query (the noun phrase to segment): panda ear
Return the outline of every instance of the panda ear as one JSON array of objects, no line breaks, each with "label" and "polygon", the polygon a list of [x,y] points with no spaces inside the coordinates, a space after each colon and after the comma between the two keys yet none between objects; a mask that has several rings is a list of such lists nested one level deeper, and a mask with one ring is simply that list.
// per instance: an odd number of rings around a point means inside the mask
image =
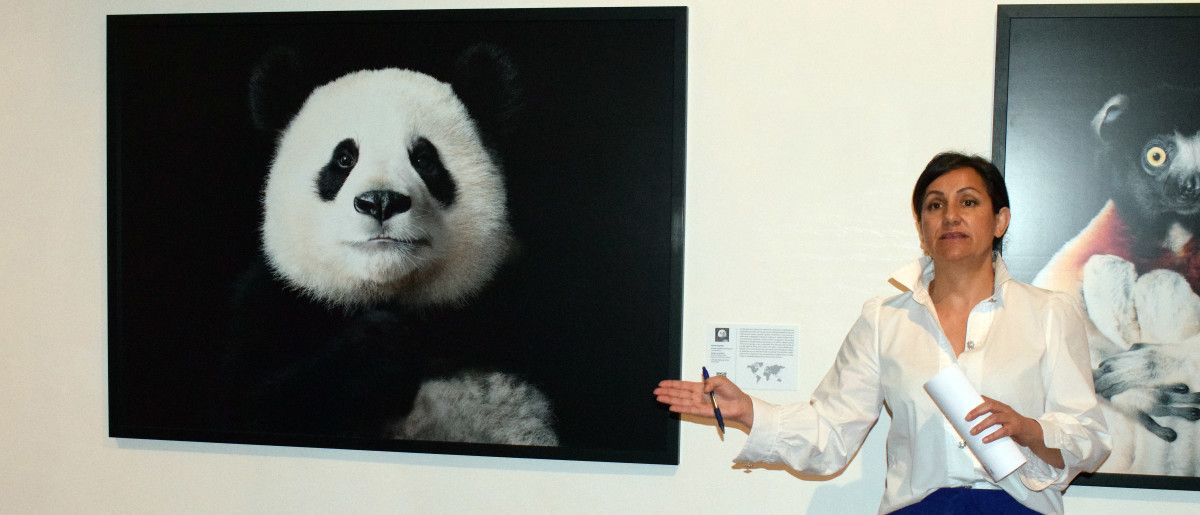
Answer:
[{"label": "panda ear", "polygon": [[477,44],[464,51],[455,62],[451,83],[455,93],[467,108],[471,116],[487,135],[495,136],[503,134],[512,126],[511,122],[518,116],[523,106],[523,92],[519,82],[519,76],[507,52],[492,44]]},{"label": "panda ear", "polygon": [[1129,101],[1128,95],[1118,94],[1108,100],[1097,113],[1094,117],[1091,123],[1093,130],[1101,141],[1106,141],[1106,132],[1112,128],[1112,124],[1123,114],[1128,107]]},{"label": "panda ear", "polygon": [[282,47],[273,47],[262,57],[251,73],[249,81],[249,105],[251,118],[254,125],[258,130],[277,131],[282,130],[299,109],[312,88],[309,83],[301,80],[303,76],[299,56],[293,49]]}]

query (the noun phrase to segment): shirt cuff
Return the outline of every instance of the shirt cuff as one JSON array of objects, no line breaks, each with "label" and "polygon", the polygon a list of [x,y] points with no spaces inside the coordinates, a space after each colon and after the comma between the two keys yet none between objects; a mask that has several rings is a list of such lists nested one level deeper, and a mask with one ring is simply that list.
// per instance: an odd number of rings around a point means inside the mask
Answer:
[{"label": "shirt cuff", "polygon": [[753,419],[751,429],[746,442],[734,461],[738,463],[757,462],[770,462],[775,461],[774,450],[779,433],[780,418],[779,407],[773,404],[751,397],[753,405]]},{"label": "shirt cuff", "polygon": [[[1041,491],[1055,484],[1062,484],[1065,489],[1068,472],[1066,468],[1058,469],[1046,462],[1027,447],[1017,446],[1028,461],[1017,470],[1021,482],[1032,491]],[[1038,423],[1042,426],[1043,434],[1043,444],[1048,448],[1061,451],[1064,447],[1063,441],[1066,437],[1062,432],[1058,425],[1039,418]],[[1064,452],[1064,462],[1067,458]]]}]

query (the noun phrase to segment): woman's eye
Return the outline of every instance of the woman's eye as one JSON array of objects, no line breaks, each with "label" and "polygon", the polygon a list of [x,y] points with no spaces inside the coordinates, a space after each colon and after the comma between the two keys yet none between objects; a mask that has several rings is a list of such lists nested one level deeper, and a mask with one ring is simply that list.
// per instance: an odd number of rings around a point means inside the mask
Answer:
[{"label": "woman's eye", "polygon": [[926,204],[926,211],[931,211],[939,209],[942,207],[942,203],[939,201],[933,201]]},{"label": "woman's eye", "polygon": [[964,206],[969,207],[974,207],[978,205],[979,201],[975,199],[964,199],[962,203]]}]

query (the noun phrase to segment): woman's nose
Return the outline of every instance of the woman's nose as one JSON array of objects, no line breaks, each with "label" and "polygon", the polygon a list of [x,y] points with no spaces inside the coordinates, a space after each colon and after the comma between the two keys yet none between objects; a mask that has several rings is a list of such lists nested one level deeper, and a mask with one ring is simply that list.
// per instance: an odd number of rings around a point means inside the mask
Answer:
[{"label": "woman's nose", "polygon": [[946,208],[945,214],[944,223],[951,225],[956,225],[962,222],[961,216],[961,212],[959,208],[953,205]]}]

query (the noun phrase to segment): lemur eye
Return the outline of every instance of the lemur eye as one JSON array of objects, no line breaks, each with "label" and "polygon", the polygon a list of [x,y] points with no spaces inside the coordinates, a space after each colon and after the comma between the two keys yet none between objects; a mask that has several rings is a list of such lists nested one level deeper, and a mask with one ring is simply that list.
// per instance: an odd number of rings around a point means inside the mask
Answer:
[{"label": "lemur eye", "polygon": [[1158,146],[1149,148],[1146,154],[1146,161],[1150,166],[1159,167],[1163,166],[1167,161],[1167,155],[1166,150]]},{"label": "lemur eye", "polygon": [[1166,169],[1170,163],[1171,159],[1171,150],[1170,145],[1157,138],[1153,139],[1144,147],[1141,161],[1145,172],[1155,175]]}]

